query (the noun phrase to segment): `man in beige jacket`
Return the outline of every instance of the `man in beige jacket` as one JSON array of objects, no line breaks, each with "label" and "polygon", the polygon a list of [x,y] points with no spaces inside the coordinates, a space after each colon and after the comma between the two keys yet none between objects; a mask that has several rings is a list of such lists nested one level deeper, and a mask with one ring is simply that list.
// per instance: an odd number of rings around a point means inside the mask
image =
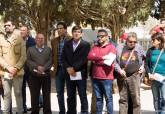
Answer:
[{"label": "man in beige jacket", "polygon": [[22,84],[24,71],[23,70],[23,66],[26,59],[26,48],[25,41],[21,38],[20,31],[15,29],[15,26],[12,21],[6,21],[4,25],[5,31],[7,33],[3,34],[0,34],[0,65],[2,68],[1,74],[3,71],[2,78],[2,82],[4,90],[4,107],[3,114],[9,114],[10,107],[11,101],[11,93],[12,87],[13,85],[14,93],[16,98],[17,110],[17,114],[22,114],[23,109],[22,102]]}]

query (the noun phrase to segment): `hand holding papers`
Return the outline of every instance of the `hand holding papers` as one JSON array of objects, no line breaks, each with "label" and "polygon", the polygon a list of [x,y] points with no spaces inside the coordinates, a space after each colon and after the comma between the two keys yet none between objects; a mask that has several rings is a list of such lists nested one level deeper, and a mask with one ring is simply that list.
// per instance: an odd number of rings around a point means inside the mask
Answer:
[{"label": "hand holding papers", "polygon": [[76,75],[74,76],[70,75],[70,80],[82,80],[81,72],[76,72]]},{"label": "hand holding papers", "polygon": [[161,75],[162,74],[155,73],[154,76],[156,81],[163,83],[161,82],[165,81],[165,76]]},{"label": "hand holding papers", "polygon": [[9,80],[13,79],[13,75],[7,72],[5,72],[4,77],[5,79],[9,79]]},{"label": "hand holding papers", "polygon": [[110,54],[103,56],[104,61],[104,65],[105,64],[109,66],[111,66],[111,65],[116,58],[116,55],[112,53],[108,53]]}]

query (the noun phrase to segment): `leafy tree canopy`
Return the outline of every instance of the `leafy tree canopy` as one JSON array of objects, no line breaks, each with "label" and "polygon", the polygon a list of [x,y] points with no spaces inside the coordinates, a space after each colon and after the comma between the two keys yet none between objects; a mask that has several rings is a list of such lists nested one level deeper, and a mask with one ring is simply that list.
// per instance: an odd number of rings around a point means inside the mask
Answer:
[{"label": "leafy tree canopy", "polygon": [[154,7],[154,1],[152,0],[0,0],[0,14],[4,16],[4,19],[12,18],[15,22],[19,23],[20,22],[30,25],[34,27],[36,31],[41,32],[43,32],[47,37],[49,31],[57,21],[64,21],[69,25],[73,22],[85,26],[88,24],[90,24],[94,30],[95,27],[102,26],[107,27],[112,31],[113,37],[114,38],[118,38],[123,28],[128,27],[129,27],[136,24],[137,20],[141,21],[145,21],[148,17]]}]

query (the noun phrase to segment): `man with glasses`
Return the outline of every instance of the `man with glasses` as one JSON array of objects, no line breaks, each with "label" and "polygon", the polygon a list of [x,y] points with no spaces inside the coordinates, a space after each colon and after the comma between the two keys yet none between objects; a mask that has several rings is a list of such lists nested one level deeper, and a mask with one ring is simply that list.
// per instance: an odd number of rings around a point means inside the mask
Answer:
[{"label": "man with glasses", "polygon": [[92,71],[91,76],[92,74],[93,90],[96,97],[96,114],[102,114],[103,108],[103,97],[105,97],[107,109],[107,113],[109,114],[113,114],[113,106],[112,89],[112,82],[114,78],[113,74],[114,68],[114,61],[116,57],[116,51],[115,46],[111,43],[109,41],[109,37],[107,31],[104,29],[99,29],[97,35],[98,33],[97,38],[98,38],[97,43],[93,46],[88,55],[88,61],[89,59],[92,63]]},{"label": "man with glasses", "polygon": [[64,45],[65,42],[69,39],[70,39],[70,37],[67,33],[67,25],[63,22],[59,22],[57,25],[57,31],[59,36],[53,39],[52,39],[51,43],[53,59],[53,65],[54,73],[56,76],[55,75],[55,80],[57,95],[58,102],[59,108],[59,114],[65,114],[66,110],[65,108],[64,93],[65,86],[66,80],[66,72],[63,66],[62,62],[61,58],[62,60],[62,52]]},{"label": "man with glasses", "polygon": [[[144,70],[144,65],[143,60],[145,56],[143,50],[139,44],[137,44],[137,37],[136,33],[132,32],[130,32],[127,37],[126,42],[125,44],[117,46],[117,56],[116,60],[115,69],[119,74],[118,79],[119,93],[120,97],[119,104],[119,114],[139,114],[141,113],[140,95],[140,83],[141,75]],[[132,106],[128,105],[131,99],[132,103]],[[134,112],[127,112],[131,110]],[[133,109],[130,109],[131,108]]]},{"label": "man with glasses", "polygon": [[3,72],[4,70],[4,74],[2,78],[2,82],[4,90],[4,107],[3,114],[9,114],[11,102],[11,93],[12,87],[13,85],[16,100],[17,110],[17,114],[22,114],[23,110],[22,99],[22,91],[23,73],[24,75],[23,66],[24,65],[26,58],[26,45],[21,36],[20,31],[15,29],[15,26],[12,21],[6,21],[4,26],[6,34],[4,35],[1,34],[0,37],[1,37],[0,44],[0,67],[1,65]]}]

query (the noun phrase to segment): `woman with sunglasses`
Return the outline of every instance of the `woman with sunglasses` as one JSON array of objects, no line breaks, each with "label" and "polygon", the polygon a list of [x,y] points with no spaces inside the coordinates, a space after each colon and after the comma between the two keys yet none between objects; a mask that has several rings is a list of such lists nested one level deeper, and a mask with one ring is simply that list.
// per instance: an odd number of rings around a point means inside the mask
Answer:
[{"label": "woman with sunglasses", "polygon": [[[161,33],[156,33],[151,36],[152,42],[152,47],[148,49],[146,57],[146,62],[145,67],[148,74],[150,80],[152,80],[152,85],[151,85],[153,97],[154,105],[155,110],[156,114],[165,114],[165,81],[158,81],[158,78],[164,76],[164,80],[165,78],[165,56],[164,45],[164,41],[163,34]],[[160,75],[157,75],[158,74]]]}]

